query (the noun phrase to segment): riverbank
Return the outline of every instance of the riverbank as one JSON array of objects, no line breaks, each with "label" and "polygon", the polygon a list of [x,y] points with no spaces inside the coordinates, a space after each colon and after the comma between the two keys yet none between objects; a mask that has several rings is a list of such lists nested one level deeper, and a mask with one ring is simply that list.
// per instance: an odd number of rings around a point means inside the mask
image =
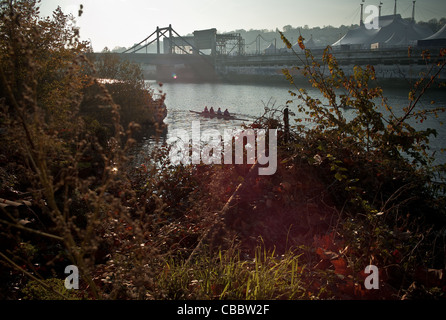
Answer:
[{"label": "riverbank", "polygon": [[[407,101],[409,93],[385,97],[380,90],[368,86],[374,70],[368,69],[347,80],[332,61],[333,82],[321,82],[317,76],[313,86],[320,88],[319,96],[309,91],[290,92],[283,86],[214,84],[160,84],[150,89],[142,78],[140,67],[107,54],[94,65],[84,55],[89,46],[78,39],[79,31],[71,28],[72,20],[58,9],[51,18],[41,20],[34,2],[27,2],[0,15],[3,44],[0,48],[3,74],[1,91],[0,126],[0,300],[44,300],[67,299],[87,300],[308,299],[445,299],[445,280],[446,182],[435,180],[446,168],[431,165],[428,153],[434,129],[414,125],[442,115],[441,110],[418,98],[420,109],[402,107],[391,109],[387,102]],[[202,141],[207,147],[201,155],[216,161],[188,164],[175,163],[168,144],[139,145],[131,135],[154,117],[147,105],[163,101],[169,110],[165,121],[170,135],[172,127],[190,126],[199,116],[188,110],[200,110],[205,106],[225,106],[233,113],[247,116],[253,121],[202,119],[199,128],[210,128],[211,141],[190,136],[195,146]],[[215,131],[231,127],[246,130],[247,144],[241,138],[233,151],[238,163],[219,164],[217,160],[223,151],[215,144],[222,135]],[[184,130],[179,133],[184,158],[196,156],[189,143],[188,132]],[[266,141],[262,152],[252,155],[247,145]],[[262,176],[257,166],[266,166],[267,159],[274,170]],[[115,79],[115,85],[107,85],[100,79]],[[333,97],[343,99],[341,109]],[[141,156],[135,161],[135,147]]]}]

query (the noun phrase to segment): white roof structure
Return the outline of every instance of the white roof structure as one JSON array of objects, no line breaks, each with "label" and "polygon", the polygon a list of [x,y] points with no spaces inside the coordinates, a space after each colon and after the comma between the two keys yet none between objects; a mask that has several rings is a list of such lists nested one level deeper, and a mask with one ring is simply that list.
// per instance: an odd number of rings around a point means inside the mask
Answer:
[{"label": "white roof structure", "polygon": [[277,50],[276,49],[275,45],[272,43],[264,50],[265,52],[265,54],[275,54]]},{"label": "white roof structure", "polygon": [[[303,43],[307,49],[315,48],[317,46],[312,37],[311,35],[310,39],[306,40],[303,41]],[[296,42],[292,47],[294,51],[298,52],[302,50],[299,45],[299,43],[297,40]]]},{"label": "white roof structure", "polygon": [[374,29],[367,29],[363,24],[359,27],[354,29],[349,30],[342,38],[333,44],[331,45],[334,47],[344,45],[368,45],[372,42],[369,41],[377,34],[378,30]]},{"label": "white roof structure", "polygon": [[292,45],[292,49],[297,52],[302,49],[300,47],[298,41],[296,41],[296,43]]},{"label": "white roof structure", "polygon": [[311,49],[311,48],[315,48],[317,46],[313,39],[312,34],[310,38],[311,39],[304,41],[304,43],[305,47]]},{"label": "white roof structure", "polygon": [[388,46],[405,46],[430,36],[434,33],[429,28],[418,26],[412,21],[405,20],[400,17],[402,16],[398,14],[396,15],[392,15],[379,17],[379,27],[376,29],[367,29],[363,23],[360,27],[348,31],[346,35],[332,45],[334,47],[344,45],[356,45],[365,48],[369,48],[371,44],[379,43]]},{"label": "white roof structure", "polygon": [[446,23],[439,31],[429,37],[428,37],[422,40],[429,40],[446,39]]},{"label": "white roof structure", "polygon": [[433,32],[417,26],[413,22],[409,22],[402,19],[399,17],[394,19],[391,23],[386,26],[380,28],[377,34],[371,39],[371,43],[385,43],[389,45],[407,45],[413,42],[424,38],[432,34]]},{"label": "white roof structure", "polygon": [[444,25],[439,31],[432,35],[424,39],[418,41],[418,45],[421,46],[446,46],[446,25]]}]

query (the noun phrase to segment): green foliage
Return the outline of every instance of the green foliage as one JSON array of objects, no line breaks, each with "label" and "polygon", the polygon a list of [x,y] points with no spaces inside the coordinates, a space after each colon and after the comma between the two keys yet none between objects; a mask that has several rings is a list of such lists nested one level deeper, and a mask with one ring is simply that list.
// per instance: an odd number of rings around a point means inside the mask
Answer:
[{"label": "green foliage", "polygon": [[274,251],[269,252],[261,246],[257,246],[253,260],[244,259],[240,257],[240,252],[231,250],[220,252],[214,256],[207,254],[200,255],[190,266],[176,261],[167,262],[158,281],[160,292],[165,293],[161,298],[174,299],[208,299],[243,300],[293,299],[306,298],[307,292],[303,281],[305,269],[299,262],[299,255],[291,251],[281,256],[277,256]]},{"label": "green foliage", "polygon": [[102,79],[108,79],[121,81],[135,83],[133,84],[138,85],[142,88],[144,86],[142,72],[139,66],[128,61],[121,61],[118,54],[114,53],[111,53],[107,51],[103,51],[100,59],[97,60],[95,65],[98,77]]},{"label": "green foliage", "polygon": [[26,300],[63,300],[61,299],[79,300],[83,298],[74,290],[69,290],[65,288],[64,284],[64,280],[54,278],[50,278],[42,281],[30,280],[22,290],[23,298]]},{"label": "green foliage", "polygon": [[[312,87],[319,89],[325,99],[313,99],[305,89],[297,86],[290,71],[283,70],[284,75],[295,88],[290,95],[301,100],[296,109],[306,117],[297,120],[294,138],[288,145],[294,154],[288,155],[318,167],[318,175],[326,181],[328,192],[342,210],[335,232],[343,242],[343,248],[336,249],[344,255],[339,261],[350,269],[335,264],[335,273],[345,276],[353,270],[356,275],[368,264],[377,265],[386,270],[386,281],[399,290],[407,290],[408,281],[419,281],[417,270],[423,266],[444,268],[438,245],[429,248],[431,243],[435,243],[446,225],[445,198],[444,188],[445,180],[443,166],[433,166],[433,158],[429,152],[429,140],[438,133],[432,129],[418,130],[414,125],[445,111],[445,106],[423,109],[418,105],[425,93],[437,84],[436,80],[446,65],[444,49],[434,61],[426,51],[421,54],[427,65],[426,71],[409,91],[408,105],[398,110],[388,104],[381,88],[376,85],[376,78],[373,66],[355,66],[350,76],[340,67],[330,47],[325,48],[321,58],[315,58],[303,43],[301,36],[297,42],[306,55],[295,55],[301,60],[303,67],[296,68],[308,79]],[[281,34],[286,46],[290,46],[290,42]]]},{"label": "green foliage", "polygon": [[112,127],[114,115],[109,112],[111,107],[103,93],[104,87],[110,97],[119,108],[119,120],[123,128],[128,128],[134,122],[146,127],[156,124],[166,116],[166,108],[164,104],[164,95],[155,93],[145,82],[142,75],[142,71],[139,65],[120,59],[118,55],[110,52],[104,52],[101,56],[94,61],[94,69],[90,75],[97,77],[96,81],[87,84],[83,91],[84,95],[80,108],[80,113],[89,119],[95,119],[101,121],[102,126]]},{"label": "green foliage", "polygon": [[[88,288],[88,297],[99,298],[105,294],[94,280],[96,258],[105,259],[99,248],[109,246],[108,239],[118,234],[123,238],[116,239],[115,249],[121,253],[115,255],[129,255],[122,259],[126,263],[133,262],[132,267],[136,270],[140,264],[151,265],[147,261],[154,258],[154,254],[146,254],[152,247],[140,247],[145,241],[138,220],[129,227],[132,208],[128,205],[133,194],[126,171],[126,152],[134,141],[129,139],[125,145],[120,142],[124,134],[120,120],[119,107],[113,100],[105,85],[97,80],[93,65],[84,55],[89,52],[88,44],[79,41],[77,28],[72,25],[72,17],[64,15],[59,7],[54,13],[52,18],[39,18],[35,0],[1,2],[0,47],[0,111],[2,158],[1,167],[8,177],[18,176],[15,187],[25,192],[33,207],[20,210],[1,209],[0,214],[2,227],[0,252],[3,263],[16,272],[10,281],[24,282],[23,277],[29,276],[35,279],[36,267],[29,262],[33,254],[46,261],[39,261],[39,265],[45,265],[42,278],[63,276],[51,268],[61,269],[60,265],[69,262],[77,266]],[[79,111],[87,91],[93,84],[97,87],[95,94],[102,105],[109,106],[100,117],[84,117]],[[139,78],[127,82],[132,86],[122,89],[127,96],[133,93],[137,104],[149,94]],[[45,298],[31,283],[27,295]],[[129,79],[135,75],[136,68],[125,64]],[[25,245],[28,241],[38,250],[37,255]],[[144,120],[143,114],[133,115],[133,120]],[[25,193],[13,191],[19,198]],[[127,237],[135,243],[128,246]],[[9,182],[0,186],[10,186],[14,181]],[[128,250],[139,247],[137,253]],[[28,262],[20,266],[15,261]],[[119,251],[118,244],[127,249]],[[110,119],[106,128],[104,119]],[[1,189],[2,195],[9,190]],[[6,286],[1,293],[8,292]],[[127,268],[125,273],[134,271]],[[144,275],[151,273],[145,269]],[[130,131],[138,126],[132,125]]]},{"label": "green foliage", "polygon": [[[398,112],[388,105],[381,88],[372,84],[376,78],[373,66],[355,66],[352,75],[347,75],[339,65],[329,46],[325,49],[321,58],[317,60],[303,44],[303,38],[300,36],[299,43],[305,54],[301,71],[313,87],[318,88],[325,100],[313,99],[305,89],[297,87],[289,71],[284,69],[284,73],[296,90],[289,93],[303,102],[297,106],[297,110],[308,117],[297,120],[306,124],[296,126],[297,133],[304,137],[305,149],[315,153],[307,155],[309,159],[319,157],[324,165],[329,167],[339,185],[348,191],[357,204],[365,205],[364,209],[374,207],[367,204],[377,197],[387,199],[392,193],[383,192],[388,187],[393,188],[399,185],[414,183],[418,179],[418,185],[422,190],[431,178],[431,165],[433,158],[428,154],[430,137],[437,134],[434,129],[416,130],[409,120],[425,118],[445,111],[444,106],[421,111],[415,108],[425,92],[433,85],[433,81],[445,67],[446,61],[442,56],[437,67],[429,70],[410,92],[409,106]],[[367,194],[358,194],[359,184],[364,185],[365,178],[368,183]],[[290,44],[282,33],[286,45]],[[347,109],[350,113],[350,117],[345,116]]]}]

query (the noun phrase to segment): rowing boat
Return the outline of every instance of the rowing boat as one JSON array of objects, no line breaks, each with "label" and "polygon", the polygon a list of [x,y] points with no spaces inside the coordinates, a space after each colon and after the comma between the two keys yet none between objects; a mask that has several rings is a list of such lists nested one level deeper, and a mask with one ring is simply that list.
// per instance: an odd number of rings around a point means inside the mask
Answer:
[{"label": "rowing boat", "polygon": [[234,116],[230,115],[229,116],[221,115],[214,113],[215,114],[206,113],[192,110],[188,110],[192,113],[198,114],[204,117],[209,118],[214,118],[228,120],[233,120],[250,121],[246,119],[244,119],[238,118]]}]

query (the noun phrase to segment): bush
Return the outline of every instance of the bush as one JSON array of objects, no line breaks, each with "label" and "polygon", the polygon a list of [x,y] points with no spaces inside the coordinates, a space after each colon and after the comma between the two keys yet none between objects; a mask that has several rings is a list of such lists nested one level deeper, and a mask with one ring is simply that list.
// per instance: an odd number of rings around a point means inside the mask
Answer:
[{"label": "bush", "polygon": [[[307,116],[298,120],[288,149],[293,151],[288,156],[294,159],[296,164],[304,162],[318,168],[317,175],[325,181],[327,193],[336,201],[336,206],[342,214],[334,230],[338,238],[344,241],[342,247],[336,246],[331,248],[343,252],[342,262],[359,272],[368,264],[375,264],[386,270],[393,270],[393,274],[383,277],[396,288],[392,296],[399,290],[405,291],[413,281],[419,281],[416,270],[420,268],[444,268],[444,253],[440,253],[442,244],[430,248],[431,243],[436,243],[446,227],[445,196],[445,178],[443,168],[433,165],[433,159],[429,152],[429,138],[437,133],[432,129],[418,130],[409,123],[423,122],[430,115],[438,118],[438,114],[445,111],[444,107],[422,109],[417,105],[425,93],[436,84],[435,80],[446,65],[446,52],[443,48],[435,59],[424,51],[422,55],[429,67],[424,75],[409,92],[408,106],[397,111],[388,105],[381,88],[374,83],[375,74],[373,66],[355,66],[353,75],[347,76],[339,65],[329,47],[325,49],[320,60],[316,59],[303,43],[301,36],[298,41],[305,58],[296,54],[303,64],[302,68],[297,68],[324,97],[324,101],[312,98],[306,90],[297,86],[289,70],[284,70],[285,75],[297,90],[289,93],[303,103],[297,105],[297,111]],[[344,109],[350,109],[353,117],[346,119]],[[291,50],[291,43],[281,34],[285,43]],[[351,275],[348,271],[342,271],[342,275]]]},{"label": "bush", "polygon": [[[10,208],[0,210],[2,266],[14,270],[14,283],[26,283],[24,277],[39,272],[31,258],[24,256],[27,252],[16,250],[22,242],[30,241],[38,251],[39,265],[47,270],[41,273],[46,277],[64,277],[59,264],[75,264],[79,269],[80,275],[88,288],[85,293],[91,298],[120,295],[142,297],[152,285],[151,277],[156,266],[156,246],[143,246],[152,236],[144,231],[144,221],[131,220],[134,214],[143,216],[145,212],[131,207],[135,199],[127,173],[127,151],[134,141],[129,139],[122,143],[123,132],[119,110],[105,84],[98,81],[94,72],[95,68],[84,55],[89,52],[88,43],[78,41],[78,30],[70,25],[74,17],[67,16],[58,8],[51,18],[40,19],[35,0],[1,2],[0,53],[1,109],[0,113],[2,156],[9,161],[0,163],[10,181],[1,186],[13,185],[21,190],[14,193],[14,199],[26,197],[32,206],[23,211]],[[93,84],[97,87],[100,104],[109,106],[104,117],[95,115],[88,119],[80,112],[87,88]],[[107,268],[116,268],[115,283],[103,286],[106,277],[97,266],[97,262],[105,263],[111,260]],[[123,97],[130,93],[139,93],[134,104],[139,104],[146,88],[138,87],[137,78],[132,85],[123,89]],[[40,298],[47,298],[31,283],[26,294]],[[6,296],[9,288],[4,286],[0,296]],[[50,280],[50,286],[58,286],[58,280]],[[138,126],[132,125],[129,129],[129,135]],[[17,173],[17,179],[13,179],[12,173]],[[129,286],[128,279],[133,279]]]}]

